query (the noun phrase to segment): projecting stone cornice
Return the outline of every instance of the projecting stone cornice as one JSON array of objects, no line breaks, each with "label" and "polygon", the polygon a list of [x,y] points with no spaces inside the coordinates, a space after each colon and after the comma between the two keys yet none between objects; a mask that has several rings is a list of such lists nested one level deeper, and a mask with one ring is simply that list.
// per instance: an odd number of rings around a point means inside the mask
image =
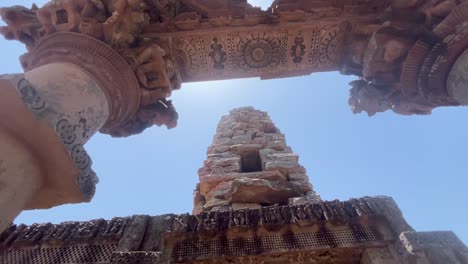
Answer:
[{"label": "projecting stone cornice", "polygon": [[202,213],[198,215],[176,215],[148,216],[142,215],[124,218],[115,218],[109,221],[101,219],[84,222],[67,222],[60,224],[13,225],[0,236],[0,257],[8,263],[12,263],[19,258],[50,261],[51,256],[56,256],[55,261],[73,263],[81,259],[85,259],[92,263],[133,263],[129,260],[150,258],[153,263],[170,263],[203,263],[208,259],[238,258],[244,256],[252,257],[264,255],[265,258],[277,256],[299,257],[303,255],[317,256],[321,253],[328,255],[335,255],[340,258],[344,256],[359,260],[364,247],[382,247],[394,242],[400,232],[413,230],[405,222],[398,208],[392,199],[387,197],[371,197],[342,202],[336,201],[296,206],[275,206],[252,210],[247,209],[221,212]]}]

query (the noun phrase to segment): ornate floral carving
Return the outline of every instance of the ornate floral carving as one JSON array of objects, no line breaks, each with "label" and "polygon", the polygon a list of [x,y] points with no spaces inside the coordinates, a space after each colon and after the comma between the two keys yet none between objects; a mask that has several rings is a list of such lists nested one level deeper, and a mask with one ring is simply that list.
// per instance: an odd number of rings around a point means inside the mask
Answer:
[{"label": "ornate floral carving", "polygon": [[274,37],[265,34],[263,35],[251,36],[241,40],[239,44],[240,48],[239,52],[240,54],[240,67],[246,69],[255,69],[266,68],[268,67],[273,68],[279,65],[282,57],[280,45],[280,41]]},{"label": "ornate floral carving", "polygon": [[161,252],[146,252],[143,251],[139,252],[117,252],[113,253],[111,263],[117,264],[122,263],[131,264],[135,263],[144,264],[155,264],[160,263],[161,256]]}]

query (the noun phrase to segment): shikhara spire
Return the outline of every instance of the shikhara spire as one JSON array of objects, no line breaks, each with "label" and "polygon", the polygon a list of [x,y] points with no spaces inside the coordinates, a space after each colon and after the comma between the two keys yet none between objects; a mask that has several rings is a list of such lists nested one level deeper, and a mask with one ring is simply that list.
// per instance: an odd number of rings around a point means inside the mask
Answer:
[{"label": "shikhara spire", "polygon": [[299,164],[299,158],[286,143],[285,137],[275,125],[266,112],[258,111],[251,107],[245,107],[232,110],[227,116],[222,117],[213,140],[213,144],[208,148],[207,157],[202,168],[198,171],[200,182],[195,191],[194,215],[204,211],[250,208],[259,208],[263,206],[297,204],[320,201],[319,197],[314,192],[304,167]]}]

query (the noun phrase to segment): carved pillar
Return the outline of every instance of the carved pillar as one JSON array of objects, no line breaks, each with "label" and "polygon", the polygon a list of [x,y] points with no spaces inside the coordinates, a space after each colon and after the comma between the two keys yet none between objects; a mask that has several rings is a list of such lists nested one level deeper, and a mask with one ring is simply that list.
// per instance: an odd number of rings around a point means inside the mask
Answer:
[{"label": "carved pillar", "polygon": [[69,63],[50,63],[33,69],[24,74],[2,76],[0,87],[2,95],[1,100],[0,128],[2,132],[1,161],[3,168],[0,181],[6,185],[6,190],[0,198],[1,210],[8,210],[8,213],[2,213],[0,231],[24,209],[48,208],[66,203],[87,202],[93,197],[98,180],[91,168],[91,160],[83,146],[109,119],[109,104],[103,89],[94,76],[76,65]]},{"label": "carved pillar", "polygon": [[301,204],[320,201],[320,197],[315,194],[304,169],[298,162],[299,157],[286,144],[284,136],[274,124],[266,113],[249,107],[232,110],[229,115],[223,117],[220,122],[212,145],[207,150],[208,156],[202,168],[198,171],[200,182],[194,194],[194,207],[193,214],[197,214],[203,211],[211,211],[248,208],[253,209],[263,206],[274,205]]},{"label": "carved pillar", "polygon": [[354,113],[365,111],[371,116],[379,112],[391,110],[398,114],[407,115],[417,114],[422,115],[431,114],[433,108],[444,106],[458,106],[467,104],[466,74],[468,70],[466,66],[466,51],[468,47],[466,20],[468,13],[468,3],[464,1],[454,1],[450,0],[438,1],[399,1],[395,0],[388,2],[385,19],[381,21],[366,25],[358,25],[348,37],[348,42],[356,44],[345,46],[345,57],[342,72],[362,76],[363,78],[352,83],[349,103]]},{"label": "carved pillar", "polygon": [[34,155],[28,146],[26,145],[11,132],[4,127],[0,126],[0,157],[0,216],[0,232],[6,229],[27,204],[31,201],[31,199],[41,186],[42,182],[42,173],[39,164],[38,157]]},{"label": "carved pillar", "polygon": [[[35,5],[30,9],[19,6],[0,9],[0,14],[7,24],[0,31],[7,39],[15,39],[24,43],[29,51],[19,59],[26,74],[4,76],[0,83],[1,101],[0,124],[3,145],[13,133],[19,144],[2,147],[1,160],[2,166],[7,166],[0,179],[13,193],[6,193],[0,197],[0,202],[8,212],[2,215],[0,231],[23,209],[47,208],[68,203],[88,202],[94,194],[97,177],[91,169],[91,161],[83,146],[97,131],[117,136],[126,136],[140,132],[152,125],[167,125],[170,129],[176,125],[177,115],[170,101],[166,100],[173,88],[178,88],[178,74],[171,61],[171,53],[154,42],[141,39],[139,34],[148,17],[144,3],[121,1],[103,4],[98,1],[64,1],[51,1],[39,9]],[[27,172],[15,168],[30,159],[30,167]],[[27,181],[32,184],[20,189]],[[7,157],[11,153],[19,154]],[[35,173],[28,173],[36,168]]]}]

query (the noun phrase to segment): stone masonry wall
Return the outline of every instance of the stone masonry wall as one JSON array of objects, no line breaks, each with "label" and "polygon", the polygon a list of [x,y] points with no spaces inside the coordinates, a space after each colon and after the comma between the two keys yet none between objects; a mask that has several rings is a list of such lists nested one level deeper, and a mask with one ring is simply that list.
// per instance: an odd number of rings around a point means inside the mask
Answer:
[{"label": "stone masonry wall", "polygon": [[258,111],[251,107],[245,107],[232,110],[229,115],[223,116],[218,126],[212,145],[208,148],[207,155],[204,165],[198,172],[200,181],[194,193],[194,205],[193,214],[210,211],[248,208],[253,209],[276,204],[281,205],[320,201],[320,197],[315,193],[304,168],[298,163],[299,157],[286,144],[285,137],[271,120],[266,112]]}]

